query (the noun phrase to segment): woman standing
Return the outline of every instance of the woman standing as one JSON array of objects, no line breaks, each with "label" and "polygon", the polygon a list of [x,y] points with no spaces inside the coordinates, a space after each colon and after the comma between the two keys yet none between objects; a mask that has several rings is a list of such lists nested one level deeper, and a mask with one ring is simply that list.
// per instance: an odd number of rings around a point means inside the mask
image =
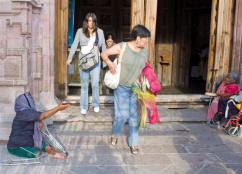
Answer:
[{"label": "woman standing", "polygon": [[[95,14],[93,13],[88,13],[85,17],[82,28],[78,29],[73,43],[71,47],[67,62],[66,62],[68,66],[70,64],[78,46],[78,42],[80,44],[81,50],[80,50],[83,55],[90,53],[90,52],[93,47],[95,42],[97,41],[97,45],[99,49],[105,50],[106,48],[103,31],[99,28],[97,26],[97,19]],[[92,104],[94,108],[94,112],[99,112],[99,107],[100,103],[99,98],[99,87],[100,65],[100,52],[98,52],[99,60],[99,62],[93,67],[87,70],[82,70],[79,66],[80,77],[82,85],[81,88],[81,95],[80,102],[81,114],[87,114],[88,108],[88,86],[89,74],[91,75],[92,95]]]},{"label": "woman standing", "polygon": [[138,120],[137,95],[133,93],[131,87],[134,82],[140,77],[142,70],[145,66],[145,63],[147,59],[148,53],[144,47],[147,43],[148,39],[150,36],[150,31],[142,25],[136,25],[131,32],[131,38],[132,40],[126,43],[124,42],[117,44],[101,53],[101,56],[110,69],[111,73],[116,73],[116,66],[109,58],[110,55],[120,54],[121,49],[125,46],[125,51],[124,49],[121,65],[121,69],[119,85],[114,91],[115,116],[113,125],[111,141],[112,145],[116,145],[118,141],[118,137],[121,133],[121,131],[127,119],[129,119],[129,131],[128,144],[130,148],[132,154],[137,154],[139,150],[137,146],[138,144],[138,128],[137,130]]}]

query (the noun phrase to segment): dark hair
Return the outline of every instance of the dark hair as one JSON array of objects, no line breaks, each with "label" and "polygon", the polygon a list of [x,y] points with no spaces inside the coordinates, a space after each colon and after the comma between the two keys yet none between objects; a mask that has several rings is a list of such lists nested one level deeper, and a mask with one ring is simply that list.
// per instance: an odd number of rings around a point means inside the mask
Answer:
[{"label": "dark hair", "polygon": [[131,40],[136,40],[136,39],[138,36],[142,38],[146,37],[150,37],[151,33],[150,35],[150,32],[145,26],[141,25],[137,25],[132,29],[131,34]]},{"label": "dark hair", "polygon": [[90,36],[90,34],[88,28],[88,20],[90,16],[92,18],[94,23],[95,23],[94,30],[95,32],[97,29],[97,18],[95,14],[96,13],[87,13],[87,14],[84,19],[82,28],[83,32],[85,35],[85,36],[89,38]]},{"label": "dark hair", "polygon": [[107,33],[105,37],[105,40],[111,39],[114,40],[114,37],[112,33]]}]

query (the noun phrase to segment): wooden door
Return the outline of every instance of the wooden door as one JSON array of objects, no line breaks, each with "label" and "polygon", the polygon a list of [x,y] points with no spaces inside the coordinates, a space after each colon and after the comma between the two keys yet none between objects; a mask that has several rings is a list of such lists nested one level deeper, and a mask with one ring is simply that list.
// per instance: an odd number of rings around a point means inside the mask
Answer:
[{"label": "wooden door", "polygon": [[242,0],[238,0],[236,1],[235,14],[235,18],[234,31],[233,46],[232,60],[231,67],[231,71],[236,72],[240,75],[240,86],[242,86],[242,29],[241,31],[242,23]]},{"label": "wooden door", "polygon": [[223,0],[212,0],[212,11],[210,31],[210,46],[209,51],[208,68],[206,88],[206,92],[215,92],[217,86],[225,77],[230,70],[232,53],[232,39],[233,35],[232,28],[234,21],[234,16],[235,0],[229,0],[231,1]]},{"label": "wooden door", "polygon": [[174,1],[175,5],[175,22],[174,27],[175,29],[174,34],[172,58],[172,69],[171,78],[172,78],[171,82],[171,86],[186,88],[189,86],[189,69],[190,65],[191,45],[191,11],[187,9],[189,9],[189,5],[188,3],[192,1],[188,1],[182,0],[184,1]]},{"label": "wooden door", "polygon": [[131,0],[77,0],[76,3],[75,26],[75,33],[78,28],[82,27],[82,23],[85,16],[88,12],[92,12],[96,13],[98,26],[104,31],[104,34],[111,33],[113,34],[115,38],[115,42],[119,42],[124,40],[128,38],[129,37],[130,21],[130,12]]},{"label": "wooden door", "polygon": [[148,57],[149,62],[155,69],[155,55],[156,57],[155,46],[156,31],[157,13],[157,8],[158,0],[146,0],[145,3],[145,27],[149,29],[151,33],[150,39],[149,39],[148,43],[147,48],[149,52]]},{"label": "wooden door", "polygon": [[159,0],[158,3],[157,19],[156,36],[156,57],[155,61],[156,65],[156,70],[157,76],[159,80],[162,84],[164,86],[171,86],[172,68],[173,45],[174,27],[173,21],[174,15],[174,5],[172,0]]},{"label": "wooden door", "polygon": [[55,44],[55,93],[58,98],[63,99],[67,96],[67,66],[66,66],[68,43],[68,0],[56,0],[56,23]]},{"label": "wooden door", "polygon": [[212,3],[211,12],[211,16],[210,33],[209,51],[208,65],[207,78],[206,87],[206,91],[209,92],[213,90],[213,86],[215,86],[213,82],[213,81],[215,77],[214,63],[215,54],[216,44],[216,36],[217,24],[218,6],[218,1],[220,0],[213,0]]}]

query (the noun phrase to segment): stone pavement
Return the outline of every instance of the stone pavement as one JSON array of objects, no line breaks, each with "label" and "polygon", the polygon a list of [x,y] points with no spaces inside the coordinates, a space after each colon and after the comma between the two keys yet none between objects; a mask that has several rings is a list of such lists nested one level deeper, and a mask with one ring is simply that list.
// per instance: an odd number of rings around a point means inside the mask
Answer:
[{"label": "stone pavement", "polygon": [[[110,124],[113,120],[114,110],[113,106],[111,106],[101,107],[101,108],[99,113],[95,113],[91,107],[88,112],[87,116],[81,116],[79,106],[74,106],[72,105],[71,107],[62,112],[55,115],[54,117],[54,121],[59,122],[72,122],[76,121],[87,122],[110,122]],[[175,108],[171,109],[163,107],[162,105],[157,106],[158,110],[161,123],[162,122],[197,122],[206,121],[207,113],[207,107],[189,108]]]},{"label": "stone pavement", "polygon": [[[79,106],[75,105],[71,105],[71,107],[64,111],[60,112],[59,111],[56,115],[52,117],[55,122],[75,122],[96,123],[112,123],[113,119],[114,111],[113,106],[105,106],[107,107],[102,106],[99,113],[94,113],[92,107],[90,110],[87,115],[88,116],[83,116],[80,114],[80,110]],[[183,108],[179,109],[177,108],[173,109],[169,109],[162,106],[163,105],[158,105],[158,110],[161,122],[204,122],[206,121],[207,107],[189,108]],[[10,121],[6,122],[1,122],[0,120],[0,140],[8,140],[9,135],[11,130],[11,123]]]},{"label": "stone pavement", "polygon": [[[44,157],[40,160],[41,164],[36,165],[14,166],[0,166],[0,174],[25,174],[34,173],[43,174],[47,173],[66,174],[159,174],[229,174],[238,173],[242,174],[242,138],[238,137],[233,137],[226,135],[220,130],[208,127],[206,124],[198,123],[162,123],[151,125],[149,124],[140,130],[140,136],[139,140],[140,152],[137,156],[130,154],[127,144],[128,127],[126,124],[116,148],[110,145],[111,126],[110,122],[91,123],[87,122],[68,122],[70,123],[58,124],[56,123],[50,127],[50,131],[54,133],[65,145],[69,153],[69,158],[65,161],[51,158],[50,156]],[[18,158],[8,154],[6,149],[6,145],[2,144],[0,147],[0,161]]]}]

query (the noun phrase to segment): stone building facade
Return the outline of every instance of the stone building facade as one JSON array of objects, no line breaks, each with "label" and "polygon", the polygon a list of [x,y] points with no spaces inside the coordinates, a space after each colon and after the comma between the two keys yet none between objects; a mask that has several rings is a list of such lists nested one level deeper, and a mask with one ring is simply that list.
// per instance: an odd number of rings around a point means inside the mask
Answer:
[{"label": "stone building facade", "polygon": [[54,46],[55,24],[55,0],[0,0],[0,109],[0,121],[9,121],[15,113],[13,109],[14,103],[17,96],[25,91],[31,91],[32,94],[36,102],[36,104],[41,105],[47,108],[55,103],[54,98]]},{"label": "stone building facade", "polygon": [[[16,97],[20,94],[26,91],[30,91],[35,99],[37,105],[43,108],[49,108],[56,104],[55,97],[55,30],[57,26],[55,21],[56,17],[56,8],[55,6],[56,0],[0,0],[0,121],[8,121],[12,119],[14,115],[14,102]],[[240,85],[242,85],[242,26],[242,0],[235,0],[235,10],[233,32],[233,38],[232,61],[228,68],[232,71],[237,71],[240,75]],[[132,2],[138,4],[140,1],[132,0]],[[132,11],[136,14],[136,10]]]}]

